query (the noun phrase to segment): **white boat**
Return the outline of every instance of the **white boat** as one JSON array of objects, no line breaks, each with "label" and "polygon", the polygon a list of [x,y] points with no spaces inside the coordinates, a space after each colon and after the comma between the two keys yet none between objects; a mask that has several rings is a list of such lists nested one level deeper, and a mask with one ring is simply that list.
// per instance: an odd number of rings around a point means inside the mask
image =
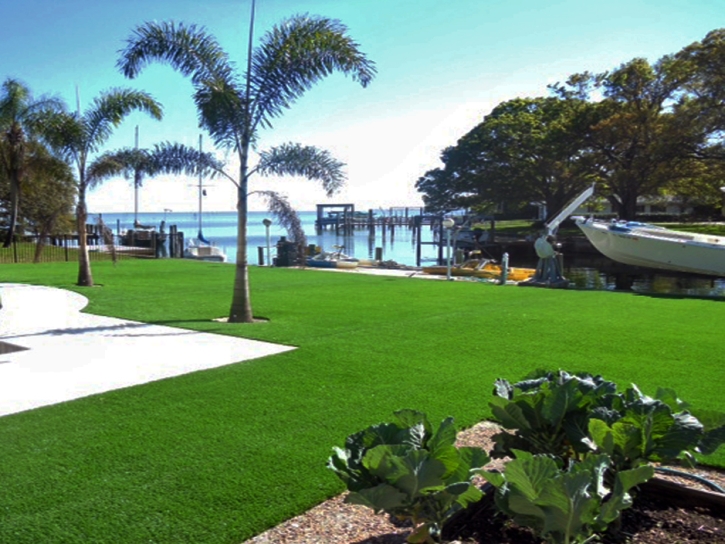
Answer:
[{"label": "white boat", "polygon": [[626,264],[637,266],[714,276],[725,276],[725,237],[671,230],[646,223],[618,221],[604,222],[582,217],[575,217],[575,222],[596,249],[610,259]]},{"label": "white boat", "polygon": [[184,251],[183,257],[185,258],[208,261],[222,262],[226,262],[227,258],[222,249],[202,241],[198,238],[189,241],[187,246]]},{"label": "white boat", "polygon": [[[226,262],[227,257],[223,250],[211,244],[204,236],[202,230],[202,200],[206,193],[203,189],[201,172],[198,181],[198,218],[199,224],[197,238],[189,240],[183,254],[184,258],[194,259],[207,261]],[[202,137],[200,134],[199,139],[199,152],[202,153]]]},{"label": "white boat", "polygon": [[360,261],[341,252],[345,247],[336,245],[334,252],[330,253],[323,251],[313,256],[306,259],[307,266],[321,268],[353,269],[358,267]]}]

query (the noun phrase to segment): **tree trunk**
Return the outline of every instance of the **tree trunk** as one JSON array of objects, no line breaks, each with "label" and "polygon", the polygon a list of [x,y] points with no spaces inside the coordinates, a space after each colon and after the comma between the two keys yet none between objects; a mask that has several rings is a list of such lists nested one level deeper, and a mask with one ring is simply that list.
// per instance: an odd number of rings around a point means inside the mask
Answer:
[{"label": "tree trunk", "polygon": [[247,215],[248,200],[247,153],[243,152],[241,157],[240,176],[240,184],[238,188],[237,217],[237,251],[233,295],[228,321],[238,323],[253,323],[253,314],[251,304],[248,273],[247,252]]},{"label": "tree trunk", "polygon": [[78,278],[77,285],[90,287],[94,285],[93,280],[88,252],[86,226],[87,220],[87,212],[85,198],[85,191],[82,186],[79,191],[78,202],[76,210],[76,218],[79,241],[79,252],[78,256],[79,262]]},{"label": "tree trunk", "polygon": [[7,164],[10,187],[10,215],[9,226],[6,238],[3,244],[4,248],[10,247],[14,237],[16,228],[19,209],[20,189],[24,174],[25,150],[24,136],[21,127],[15,122],[6,134],[9,147],[9,155]]},{"label": "tree trunk", "polygon": [[9,225],[6,238],[3,244],[4,249],[10,247],[12,244],[16,229],[19,207],[19,191],[18,180],[10,180],[10,216]]}]

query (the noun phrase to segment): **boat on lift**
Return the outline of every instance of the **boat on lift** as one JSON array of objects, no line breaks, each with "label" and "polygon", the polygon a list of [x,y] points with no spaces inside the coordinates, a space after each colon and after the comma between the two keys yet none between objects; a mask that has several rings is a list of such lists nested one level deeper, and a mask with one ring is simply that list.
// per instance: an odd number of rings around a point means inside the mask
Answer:
[{"label": "boat on lift", "polygon": [[592,218],[574,217],[576,224],[596,249],[610,259],[629,265],[722,277],[725,276],[725,237],[673,230],[645,223],[630,221],[597,221]]}]

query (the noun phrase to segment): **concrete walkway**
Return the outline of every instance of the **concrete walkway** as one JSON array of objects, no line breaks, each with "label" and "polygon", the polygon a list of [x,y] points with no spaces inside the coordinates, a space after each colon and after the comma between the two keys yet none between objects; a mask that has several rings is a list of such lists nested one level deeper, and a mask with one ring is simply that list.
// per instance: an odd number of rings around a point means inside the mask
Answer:
[{"label": "concrete walkway", "polygon": [[89,301],[81,295],[63,289],[17,284],[0,284],[0,293],[3,307],[0,311],[0,416],[6,415],[99,393],[284,352],[295,348],[263,342],[81,313]]}]

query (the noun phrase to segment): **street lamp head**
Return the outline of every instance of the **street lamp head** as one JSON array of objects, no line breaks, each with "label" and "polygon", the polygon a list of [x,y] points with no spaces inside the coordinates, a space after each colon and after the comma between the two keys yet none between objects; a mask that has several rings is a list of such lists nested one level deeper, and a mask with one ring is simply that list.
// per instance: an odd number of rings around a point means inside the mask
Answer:
[{"label": "street lamp head", "polygon": [[455,220],[449,217],[445,217],[442,222],[442,226],[447,229],[452,229],[455,224]]},{"label": "street lamp head", "polygon": [[270,227],[272,225],[272,221],[268,219],[264,218],[262,222],[263,223],[265,227]]}]

